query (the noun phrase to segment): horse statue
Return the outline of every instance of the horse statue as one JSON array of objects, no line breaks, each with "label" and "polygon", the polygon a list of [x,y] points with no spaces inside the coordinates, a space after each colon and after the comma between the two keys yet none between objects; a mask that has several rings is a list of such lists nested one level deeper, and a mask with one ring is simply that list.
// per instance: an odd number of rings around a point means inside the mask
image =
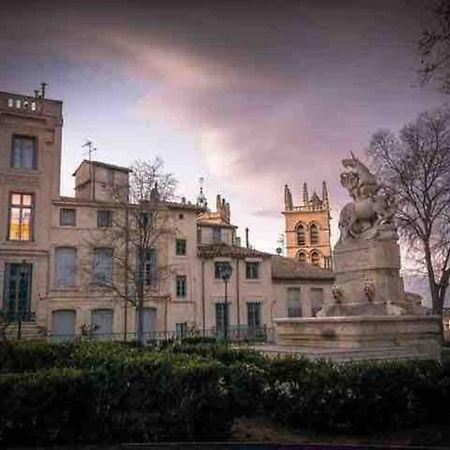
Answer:
[{"label": "horse statue", "polygon": [[345,168],[350,170],[343,172],[340,177],[341,185],[347,189],[353,201],[348,203],[341,209],[339,222],[340,236],[341,242],[349,238],[358,239],[356,238],[371,239],[379,235],[380,231],[395,230],[393,219],[395,212],[395,205],[392,197],[383,192],[382,186],[378,183],[376,178],[363,163],[362,163],[351,153],[352,159],[343,159],[342,163]]}]

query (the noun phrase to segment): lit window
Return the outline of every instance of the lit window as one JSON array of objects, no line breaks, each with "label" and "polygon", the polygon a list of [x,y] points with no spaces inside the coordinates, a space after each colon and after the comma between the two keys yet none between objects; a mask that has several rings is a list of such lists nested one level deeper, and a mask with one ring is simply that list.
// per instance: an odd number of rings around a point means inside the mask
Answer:
[{"label": "lit window", "polygon": [[311,245],[318,245],[319,243],[319,232],[318,227],[316,224],[312,224],[310,227],[310,241]]},{"label": "lit window", "polygon": [[297,227],[297,242],[299,246],[303,246],[306,245],[305,230],[304,225],[300,224]]},{"label": "lit window", "polygon": [[34,137],[18,136],[13,136],[12,144],[11,163],[11,168],[17,169],[21,169],[34,170],[37,168],[37,157],[36,140]]},{"label": "lit window", "polygon": [[10,197],[9,212],[9,240],[18,241],[28,241],[32,240],[33,228],[33,194],[11,193]]},{"label": "lit window", "polygon": [[61,208],[60,211],[60,226],[75,226],[76,224],[76,210],[71,208]]},{"label": "lit window", "polygon": [[184,239],[176,239],[176,255],[179,256],[185,256],[186,254],[186,240]]},{"label": "lit window", "polygon": [[101,228],[102,227],[111,227],[112,225],[112,216],[113,214],[111,210],[98,210],[97,213],[97,227]]},{"label": "lit window", "polygon": [[178,298],[182,298],[186,297],[187,289],[187,277],[185,276],[177,276],[176,279],[176,295]]},{"label": "lit window", "polygon": [[259,277],[259,262],[246,262],[246,279],[258,279]]}]

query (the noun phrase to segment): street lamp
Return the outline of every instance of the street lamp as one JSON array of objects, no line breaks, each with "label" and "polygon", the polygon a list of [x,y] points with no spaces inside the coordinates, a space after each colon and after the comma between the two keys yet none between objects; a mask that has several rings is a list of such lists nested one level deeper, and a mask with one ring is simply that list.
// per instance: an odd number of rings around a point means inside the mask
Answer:
[{"label": "street lamp", "polygon": [[220,278],[224,281],[225,287],[224,311],[224,338],[226,344],[228,340],[228,282],[231,277],[232,273],[232,268],[231,263],[227,262],[221,264],[220,269]]}]

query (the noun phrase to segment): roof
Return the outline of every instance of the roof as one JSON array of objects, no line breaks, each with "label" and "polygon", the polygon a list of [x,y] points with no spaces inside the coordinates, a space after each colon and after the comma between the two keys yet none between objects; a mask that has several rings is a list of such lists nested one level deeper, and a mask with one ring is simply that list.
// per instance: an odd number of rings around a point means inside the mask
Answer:
[{"label": "roof", "polygon": [[216,244],[202,244],[198,245],[198,256],[202,258],[208,259],[212,259],[216,257],[230,257],[237,258],[258,257],[265,258],[273,256],[268,253],[266,253],[249,248],[245,247],[233,246],[223,243],[218,243]]},{"label": "roof", "polygon": [[[97,199],[93,201],[90,199],[75,197],[64,196],[60,196],[59,198],[53,200],[53,204],[60,205],[72,205],[76,204],[82,206],[113,206],[118,208],[123,207],[123,203],[120,202],[99,200]],[[160,205],[167,207],[170,209],[184,210],[188,210],[197,212],[203,210],[199,206],[189,203],[167,202],[161,202]],[[128,204],[132,207],[134,205],[131,203]]]},{"label": "roof", "polygon": [[119,171],[128,173],[132,171],[131,169],[127,167],[119,166],[98,161],[93,160],[91,161],[84,159],[79,165],[72,175],[73,176],[75,176],[78,171],[83,164],[91,164],[95,166],[103,167]]},{"label": "roof", "polygon": [[328,280],[333,281],[335,278],[335,274],[330,270],[324,269],[305,262],[301,262],[292,258],[272,255],[272,278],[280,280],[303,280],[307,279],[322,280]]}]

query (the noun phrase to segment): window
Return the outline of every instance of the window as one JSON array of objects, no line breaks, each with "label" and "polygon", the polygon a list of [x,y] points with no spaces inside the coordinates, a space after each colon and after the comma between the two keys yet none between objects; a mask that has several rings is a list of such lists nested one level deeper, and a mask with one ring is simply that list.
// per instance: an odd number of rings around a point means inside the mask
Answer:
[{"label": "window", "polygon": [[301,317],[302,315],[300,297],[300,288],[295,287],[291,288],[287,288],[287,313],[288,317]]},{"label": "window", "polygon": [[306,262],[306,256],[305,252],[301,251],[303,252],[299,252],[297,256],[299,262]]},{"label": "window", "polygon": [[316,251],[312,251],[311,254],[311,263],[316,266],[319,266],[320,264],[320,256],[318,252]]},{"label": "window", "polygon": [[112,283],[113,257],[113,250],[110,248],[95,248],[94,251],[93,259],[92,282],[100,285],[108,285]]},{"label": "window", "polygon": [[112,227],[112,222],[113,212],[110,210],[98,210],[97,213],[97,227]]},{"label": "window", "polygon": [[259,277],[259,267],[260,263],[258,262],[246,262],[246,279],[258,279]]},{"label": "window", "polygon": [[175,329],[176,335],[176,336],[181,338],[186,336],[187,334],[187,322],[182,322],[180,323],[176,323]]},{"label": "window", "polygon": [[176,255],[179,256],[185,256],[186,254],[186,240],[184,239],[176,239]]},{"label": "window", "polygon": [[227,266],[231,263],[227,262],[216,262],[214,263],[215,275],[215,279],[222,279],[222,268],[225,264]]},{"label": "window", "polygon": [[223,332],[226,326],[228,329],[229,323],[229,313],[228,315],[229,309],[229,303],[225,304],[226,303],[217,303],[215,304],[216,322],[216,327],[217,331]]},{"label": "window", "polygon": [[144,250],[143,263],[143,273],[144,285],[149,286],[155,286],[157,279],[157,250],[153,248]]},{"label": "window", "polygon": [[60,226],[76,226],[76,209],[68,208],[61,208],[60,211]]},{"label": "window", "polygon": [[22,169],[35,170],[37,167],[37,157],[36,140],[34,137],[18,136],[13,136],[12,145],[11,164],[11,168],[18,169]]},{"label": "window", "polygon": [[324,267],[327,269],[331,269],[331,257],[324,257]]},{"label": "window", "polygon": [[221,228],[217,227],[213,227],[212,230],[212,237],[213,243],[218,243],[222,242],[222,237]]},{"label": "window", "polygon": [[201,243],[202,239],[202,231],[200,227],[198,227],[197,230],[197,243]]},{"label": "window", "polygon": [[9,229],[8,234],[9,240],[16,241],[31,241],[33,238],[33,223],[34,215],[33,194],[14,193],[10,193],[9,216]]},{"label": "window", "polygon": [[249,328],[259,328],[261,325],[261,304],[258,302],[248,302],[247,305],[247,324]]},{"label": "window", "polygon": [[183,275],[184,276],[177,276],[176,279],[176,297],[180,298],[184,298],[186,297],[187,287],[187,277]]},{"label": "window", "polygon": [[306,245],[305,229],[304,225],[300,224],[297,227],[297,243],[299,246],[303,246]]},{"label": "window", "polygon": [[55,249],[55,283],[57,287],[70,287],[76,285],[77,257],[77,249],[70,247],[60,247]]},{"label": "window", "polygon": [[318,311],[322,308],[324,300],[324,295],[323,288],[316,288],[314,287],[310,289],[310,297],[312,313],[313,316],[316,316]]},{"label": "window", "polygon": [[317,225],[315,224],[311,224],[310,229],[310,241],[311,245],[318,245],[319,243],[319,230]]}]

